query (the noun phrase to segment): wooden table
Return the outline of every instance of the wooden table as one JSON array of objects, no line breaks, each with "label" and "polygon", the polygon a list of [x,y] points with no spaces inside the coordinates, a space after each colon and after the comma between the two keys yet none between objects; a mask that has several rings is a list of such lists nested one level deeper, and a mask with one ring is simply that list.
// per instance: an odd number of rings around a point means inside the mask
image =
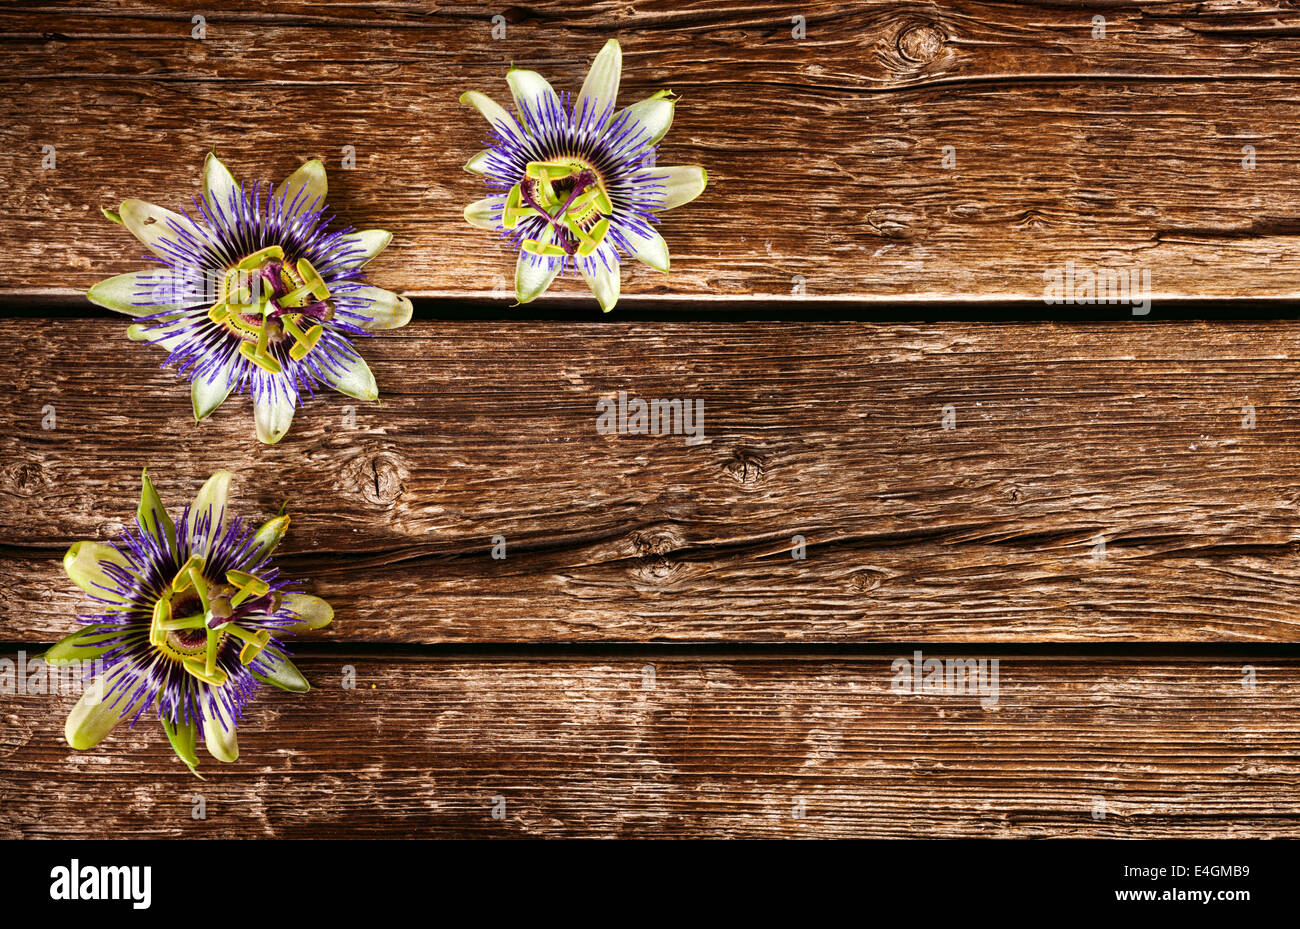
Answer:
[{"label": "wooden table", "polygon": [[[140,469],[147,464],[167,501],[183,503],[215,468],[230,467],[244,509],[269,515],[288,496],[294,520],[284,566],[337,606],[336,623],[295,650],[316,691],[263,696],[241,730],[241,761],[192,779],[154,723],[120,731],[93,752],[69,751],[61,730],[70,697],[0,697],[0,836],[1300,836],[1299,362],[1289,300],[1300,290],[1300,13],[1268,2],[1107,4],[687,2],[477,5],[231,1],[196,24],[191,6],[117,0],[92,7],[17,5],[0,10],[0,300],[0,638],[9,657],[69,633],[81,598],[59,566],[71,541],[109,538],[134,511]],[[96,280],[139,267],[141,248],[97,209],[133,195],[176,208],[194,195],[203,154],[214,147],[239,176],[278,180],[309,156],[325,160],[340,218],[397,233],[371,277],[416,299],[416,321],[364,346],[385,395],[379,406],[324,396],[303,408],[280,446],[256,445],[246,397],[195,427],[185,386],[81,295]],[[507,98],[503,75],[512,61],[573,90],[608,36],[622,39],[627,101],[669,86],[682,97],[661,158],[709,168],[707,193],[664,220],[674,272],[630,271],[619,308],[603,317],[572,280],[529,307],[510,308],[508,249],[460,218],[482,185],[458,166],[482,145],[482,123],[456,100],[468,88]],[[707,441],[597,434],[595,403],[617,395],[703,400]],[[1148,271],[1155,307],[1045,305],[1043,276],[1066,267]],[[899,692],[898,666],[922,658],[999,660],[998,696]]]}]

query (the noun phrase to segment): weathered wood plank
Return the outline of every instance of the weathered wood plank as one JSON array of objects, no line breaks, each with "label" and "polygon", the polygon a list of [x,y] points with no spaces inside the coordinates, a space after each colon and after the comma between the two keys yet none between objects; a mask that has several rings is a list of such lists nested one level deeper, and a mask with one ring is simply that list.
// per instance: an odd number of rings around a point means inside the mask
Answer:
[{"label": "weathered wood plank", "polygon": [[[89,753],[71,753],[61,739],[67,697],[5,697],[0,744],[0,835],[7,837],[112,835],[234,837],[570,835],[574,836],[1300,836],[1300,664],[1290,659],[1000,659],[997,704],[983,709],[974,694],[891,693],[891,658],[679,658],[662,655],[558,659],[406,658],[341,654],[303,662],[319,689],[305,695],[273,694],[255,704],[241,735],[241,761],[231,767],[205,763],[206,782],[195,781],[173,757],[158,726],[142,724]],[[341,665],[356,666],[357,689],[341,690]],[[206,821],[191,818],[197,794],[206,800]],[[1244,687],[1243,663],[1254,667],[1255,687]],[[504,820],[491,816],[503,797]]]},{"label": "weathered wood plank", "polygon": [[[1300,108],[1292,89],[1300,68],[1300,14],[1271,3],[1110,5],[990,4],[963,1],[940,5],[867,2],[802,4],[808,37],[793,38],[790,6],[779,3],[601,3],[577,12],[557,1],[510,8],[506,39],[492,40],[491,5],[430,12],[420,4],[356,4],[322,11],[315,5],[246,3],[210,16],[206,40],[191,40],[191,13],[131,2],[106,9],[34,8],[1,12],[0,207],[7,217],[0,238],[6,257],[0,293],[69,293],[133,265],[138,248],[94,208],[133,195],[176,206],[193,195],[202,154],[215,146],[241,176],[277,180],[308,156],[324,157],[333,170],[334,206],[345,220],[394,229],[398,240],[374,270],[384,284],[416,294],[464,296],[503,292],[512,267],[503,247],[459,218],[479,186],[458,167],[484,138],[478,117],[455,103],[460,91],[474,86],[504,95],[503,73],[511,62],[540,67],[562,85],[576,86],[603,36],[618,33],[625,43],[628,99],[669,85],[684,97],[661,157],[668,163],[703,163],[710,169],[710,191],[663,223],[674,254],[673,278],[636,270],[624,283],[625,300],[652,295],[971,299],[1042,297],[1044,271],[1065,266],[1147,269],[1155,297],[1295,296],[1300,237],[1291,206],[1300,196]],[[357,169],[337,170],[345,144],[356,147]],[[57,150],[56,170],[40,170],[44,144]],[[1106,38],[1093,38],[1091,17],[1108,17]],[[954,147],[956,168],[941,165],[945,145]],[[1244,168],[1244,145],[1255,150],[1256,168]]]},{"label": "weathered wood plank", "polygon": [[[1300,602],[1295,553],[1300,527],[1293,325],[1284,323],[1118,325],[421,322],[364,346],[386,395],[382,406],[357,405],[355,428],[347,428],[343,397],[310,402],[281,446],[255,444],[246,399],[234,400],[199,427],[192,424],[186,387],[155,367],[162,353],[125,342],[117,322],[0,320],[0,560],[0,639],[45,642],[65,633],[78,601],[56,561],[72,540],[108,537],[133,511],[140,469],[149,464],[167,500],[184,503],[211,470],[233,468],[237,495],[255,513],[272,512],[289,496],[295,523],[285,550],[288,566],[338,603],[347,619],[330,634],[349,640],[390,642],[644,640],[955,641],[1295,641]],[[636,397],[703,401],[705,444],[690,447],[681,436],[598,435],[596,403],[623,390]],[[507,539],[506,560],[489,557],[495,535]],[[796,534],[806,538],[806,560],[791,557]],[[43,411],[53,407],[56,429],[42,429]]]}]

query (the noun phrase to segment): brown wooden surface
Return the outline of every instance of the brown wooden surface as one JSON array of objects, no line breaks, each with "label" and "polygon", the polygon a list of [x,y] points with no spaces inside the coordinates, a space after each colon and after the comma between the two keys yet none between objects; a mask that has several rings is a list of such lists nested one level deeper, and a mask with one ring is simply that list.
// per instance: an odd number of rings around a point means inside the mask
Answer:
[{"label": "brown wooden surface", "polygon": [[[1042,298],[1044,269],[1076,264],[1149,268],[1157,296],[1296,296],[1300,277],[1300,158],[1292,142],[1300,129],[1294,82],[1300,74],[1300,13],[1269,2],[1112,5],[854,2],[803,5],[808,38],[794,39],[788,3],[655,2],[511,6],[505,40],[491,38],[493,5],[430,11],[425,2],[346,6],[247,3],[209,16],[206,40],[190,39],[192,7],[133,3],[72,7],[21,6],[1,11],[0,202],[8,231],[1,289],[69,294],[130,263],[142,250],[97,210],[135,196],[173,207],[191,202],[204,153],[215,147],[239,178],[278,181],[307,157],[323,157],[331,171],[332,205],[346,220],[393,229],[398,237],[375,271],[391,287],[421,295],[480,295],[504,290],[514,264],[490,235],[465,226],[460,211],[483,187],[458,167],[482,146],[486,124],[456,101],[463,89],[481,89],[508,100],[504,74],[511,63],[537,68],[572,91],[605,37],[618,34],[624,44],[627,100],[670,86],[683,97],[660,161],[707,165],[711,186],[700,200],[666,217],[663,229],[674,257],[671,279],[644,269],[628,275],[623,298],[670,293],[726,299],[756,294],[792,297],[798,276],[807,295],[860,299]],[[41,146],[58,148],[58,170],[40,170]],[[339,169],[344,145],[356,147],[357,169]],[[1091,17],[1108,17],[1106,39],[1093,39]],[[1242,168],[1244,145],[1256,149],[1256,169]],[[947,144],[956,150],[956,169],[940,166]]]},{"label": "brown wooden surface", "polygon": [[[162,353],[127,344],[117,321],[79,320],[48,329],[11,319],[0,323],[0,369],[17,374],[0,414],[5,483],[0,489],[0,525],[6,526],[0,596],[10,641],[56,638],[79,599],[57,560],[73,540],[112,536],[147,464],[168,501],[182,506],[212,469],[234,467],[238,500],[263,513],[291,498],[290,565],[348,615],[328,634],[350,642],[695,640],[754,641],[1296,641],[1300,588],[1294,549],[1300,537],[1300,436],[1289,408],[1298,374],[1289,323],[1124,325],[984,324],[980,326],[728,323],[421,322],[365,345],[385,393],[381,405],[356,404],[356,429],[344,428],[345,398],[323,395],[299,413],[290,440],[271,449],[251,446],[248,400],[233,401],[196,429],[184,384],[156,366]],[[595,431],[596,402],[621,390],[640,396],[703,399],[706,444],[691,448],[680,437],[602,436]],[[508,541],[505,561],[489,557],[496,533]],[[790,556],[794,535],[807,539],[805,560]],[[121,392],[105,393],[102,372],[112,369]],[[41,428],[46,405],[56,408],[56,429]],[[956,429],[941,427],[946,405],[954,407]],[[1244,405],[1254,408],[1255,428],[1243,428]]]},{"label": "brown wooden surface", "polygon": [[[493,7],[396,2],[334,5],[238,0],[207,16],[207,40],[190,39],[192,8],[125,0],[101,4],[17,4],[0,16],[0,656],[29,653],[73,629],[79,598],[58,564],[71,541],[108,538],[134,511],[140,469],[147,464],[168,504],[181,505],[218,466],[235,471],[235,500],[252,515],[292,502],[284,566],[339,608],[335,625],[299,645],[312,694],[266,694],[241,728],[242,761],[189,777],[154,723],[77,754],[61,740],[69,696],[0,696],[0,836],[1298,836],[1300,445],[1294,322],[1168,319],[1161,298],[1234,298],[1243,317],[1284,317],[1300,289],[1299,11],[1269,3],[721,3],[717,1],[511,5],[506,40],[491,38]],[[131,195],[176,208],[196,193],[202,156],[214,147],[241,178],[277,181],[308,156],[326,159],[334,207],[347,222],[393,229],[395,244],[372,266],[375,282],[418,297],[415,323],[364,344],[385,398],[373,406],[326,394],[305,407],[281,446],[257,446],[246,399],[194,427],[186,387],[160,368],[161,352],[125,342],[123,320],[88,308],[78,293],[99,279],[144,266],[141,247],[97,211]],[[471,87],[505,100],[507,66],[535,67],[571,91],[607,36],[623,42],[626,102],[668,86],[683,97],[660,161],[706,165],[709,190],[664,221],[674,273],[630,272],[614,315],[587,314],[570,282],[517,319],[503,291],[513,265],[504,248],[460,219],[482,186],[458,166],[482,145],[484,124],[455,100]],[[1066,263],[1151,271],[1153,316],[1116,322],[1009,322],[996,301],[1041,299],[1044,273]],[[1001,657],[1000,700],[892,694],[890,662],[920,645],[928,657]],[[617,394],[704,400],[706,442],[596,434],[595,402]],[[194,794],[206,796],[208,820],[190,819]],[[340,170],[342,146],[356,146],[357,169]],[[506,536],[507,560],[489,558],[494,534]],[[791,37],[792,14],[807,16],[807,39]],[[57,147],[57,170],[40,169],[45,144]],[[357,690],[341,689],[342,666],[357,668]],[[806,537],[807,559],[790,558],[794,535]],[[1107,38],[1092,38],[1092,16],[1107,17]]]},{"label": "brown wooden surface", "polygon": [[[107,750],[72,754],[48,720],[59,698],[25,697],[6,705],[0,836],[80,836],[91,834],[206,837],[445,836],[1090,836],[1094,837],[1292,835],[1300,828],[1300,736],[1293,722],[1300,707],[1300,666],[1293,660],[1092,660],[1003,657],[1001,698],[995,710],[982,709],[974,696],[919,696],[890,693],[891,657],[687,659],[661,655],[503,660],[343,654],[302,662],[317,691],[259,701],[241,738],[241,761],[198,781],[174,758],[157,724],[113,735]],[[342,665],[356,667],[357,689],[340,688]],[[207,819],[192,819],[196,794],[205,799]],[[1255,689],[1242,688],[1245,664],[1255,667]],[[94,805],[54,803],[53,797],[94,798]],[[505,799],[505,819],[492,818],[496,797]]]}]

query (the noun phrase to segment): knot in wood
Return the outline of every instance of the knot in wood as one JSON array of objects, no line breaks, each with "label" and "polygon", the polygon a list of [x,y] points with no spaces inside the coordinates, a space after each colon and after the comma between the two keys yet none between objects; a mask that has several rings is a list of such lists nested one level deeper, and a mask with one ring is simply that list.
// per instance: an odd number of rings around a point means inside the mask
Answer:
[{"label": "knot in wood", "polygon": [[916,23],[904,27],[898,37],[896,43],[899,54],[904,62],[915,64],[926,64],[937,58],[944,46],[947,38],[943,30],[931,23]]},{"label": "knot in wood", "polygon": [[652,558],[661,558],[683,547],[686,543],[680,531],[675,527],[666,525],[634,531],[629,538],[635,557],[643,559]]},{"label": "knot in wood", "polygon": [[1020,229],[1035,231],[1044,231],[1050,228],[1051,224],[1047,217],[1041,212],[1031,208],[1020,213],[1014,225]]},{"label": "knot in wood", "polygon": [[49,483],[45,472],[39,463],[28,461],[14,461],[0,468],[0,481],[9,488],[12,493],[21,496],[32,496],[43,491]]},{"label": "knot in wood", "polygon": [[667,582],[678,574],[682,566],[671,559],[671,554],[685,545],[685,540],[677,528],[669,526],[661,526],[635,532],[629,537],[636,562],[629,571],[638,582],[660,584]]},{"label": "knot in wood", "polygon": [[907,240],[915,238],[916,234],[906,217],[897,217],[885,216],[874,213],[868,218],[868,224],[881,238],[900,240]]},{"label": "knot in wood", "polygon": [[850,589],[856,592],[865,592],[873,590],[881,585],[881,573],[867,568],[854,572],[848,577]]},{"label": "knot in wood", "polygon": [[757,451],[741,447],[734,450],[731,458],[724,467],[727,473],[740,484],[753,487],[761,482],[767,470],[766,461]]},{"label": "knot in wood", "polygon": [[401,495],[403,490],[405,471],[400,459],[395,455],[386,451],[375,451],[366,453],[358,457],[354,466],[354,475],[363,498],[369,503],[380,506],[391,506]]}]

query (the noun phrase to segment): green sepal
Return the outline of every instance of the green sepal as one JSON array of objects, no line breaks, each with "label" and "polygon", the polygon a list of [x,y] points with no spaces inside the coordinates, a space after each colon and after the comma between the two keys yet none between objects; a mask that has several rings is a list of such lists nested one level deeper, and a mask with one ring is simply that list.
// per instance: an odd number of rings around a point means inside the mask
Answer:
[{"label": "green sepal", "polygon": [[[65,665],[98,658],[116,646],[114,642],[121,639],[122,631],[120,627],[112,626],[90,626],[60,640],[44,653],[37,657],[52,665]],[[107,640],[110,644],[101,644]]]},{"label": "green sepal", "polygon": [[610,312],[617,303],[621,287],[621,275],[620,266],[616,263],[611,268],[597,261],[594,272],[589,272],[580,262],[579,269],[601,306],[603,312]]},{"label": "green sepal", "polygon": [[255,548],[250,557],[248,564],[256,564],[273,552],[288,530],[290,523],[290,517],[284,513],[265,522],[259,527],[253,538]]},{"label": "green sepal", "polygon": [[169,549],[174,554],[177,550],[177,542],[176,529],[173,521],[167,513],[155,488],[151,481],[146,468],[142,470],[142,492],[138,510],[138,517],[141,525],[152,535],[157,536],[157,528],[161,527]]},{"label": "green sepal", "polygon": [[249,668],[250,673],[258,680],[290,692],[308,692],[311,688],[306,678],[289,659],[282,654],[265,651],[261,656],[265,662],[271,663],[271,669],[264,673]]},{"label": "green sepal", "polygon": [[389,245],[393,237],[391,232],[381,229],[366,229],[343,236],[342,240],[360,248],[361,254],[350,253],[346,260],[356,266],[362,265],[373,259]]},{"label": "green sepal", "polygon": [[[225,470],[219,470],[212,475],[199,491],[191,505],[191,552],[205,557],[212,542],[224,529],[226,518],[225,512],[232,473]],[[196,524],[207,511],[211,511],[211,523],[207,534],[199,534],[196,530]]]},{"label": "green sepal", "polygon": [[670,90],[662,90],[626,108],[615,118],[627,120],[624,125],[632,124],[640,126],[645,134],[638,139],[642,145],[650,146],[655,145],[666,135],[672,125],[677,101]]},{"label": "green sepal", "polygon": [[351,358],[344,358],[336,362],[334,366],[322,366],[321,377],[330,386],[347,396],[366,401],[378,400],[379,391],[373,374],[363,358],[358,354]]},{"label": "green sepal", "polygon": [[93,304],[132,317],[152,316],[164,309],[174,309],[178,301],[185,302],[169,270],[147,270],[122,274],[95,283],[86,293],[87,300]]},{"label": "green sepal", "polygon": [[475,174],[484,175],[488,172],[486,167],[488,159],[491,154],[491,150],[482,150],[474,156],[463,166],[463,170]]},{"label": "green sepal", "polygon": [[123,220],[117,212],[101,207],[100,209],[102,214],[109,220],[119,225],[124,225]]},{"label": "green sepal", "polygon": [[497,228],[497,222],[496,218],[499,209],[494,197],[487,197],[469,204],[464,208],[463,216],[467,223],[476,228],[488,230],[493,230]]},{"label": "green sepal", "polygon": [[330,624],[334,616],[334,610],[326,600],[309,594],[294,593],[284,595],[281,601],[281,608],[293,612],[297,617],[297,621],[290,626],[286,627],[285,631],[297,634],[320,629]]},{"label": "green sepal", "polygon": [[177,757],[185,763],[191,772],[201,779],[205,779],[197,770],[199,759],[196,752],[198,733],[197,725],[193,723],[174,724],[169,720],[163,717],[162,724],[171,745]]},{"label": "green sepal", "polygon": [[[535,299],[547,290],[559,272],[560,263],[537,262],[528,254],[526,249],[522,249],[516,261],[515,280],[515,291],[517,303],[522,305]],[[547,225],[543,230],[539,241],[543,244],[551,243],[553,226]]]}]

